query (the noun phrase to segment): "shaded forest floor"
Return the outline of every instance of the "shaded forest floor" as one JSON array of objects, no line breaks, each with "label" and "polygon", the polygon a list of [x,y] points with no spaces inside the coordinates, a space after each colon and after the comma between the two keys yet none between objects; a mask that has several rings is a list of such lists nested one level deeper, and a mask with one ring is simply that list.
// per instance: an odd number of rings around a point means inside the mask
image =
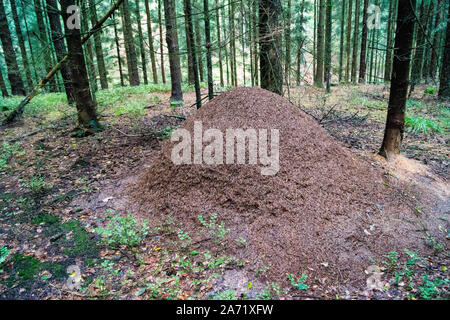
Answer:
[{"label": "shaded forest floor", "polygon": [[[379,291],[356,288],[351,292],[337,288],[318,290],[319,279],[297,280],[289,288],[264,281],[265,265],[255,272],[254,278],[239,282],[228,274],[241,266],[229,256],[212,256],[207,252],[192,251],[186,255],[176,248],[184,243],[182,226],[174,225],[170,218],[155,230],[150,230],[140,245],[134,248],[125,244],[113,246],[104,242],[97,229],[105,227],[113,215],[127,212],[121,193],[129,183],[133,183],[160,150],[160,142],[169,137],[174,128],[193,112],[194,95],[192,91],[185,91],[185,106],[174,108],[168,104],[169,93],[164,86],[142,86],[133,88],[119,88],[98,92],[97,99],[104,131],[83,138],[75,128],[76,114],[60,94],[39,95],[28,108],[24,119],[14,126],[0,128],[0,248],[0,299],[184,299],[279,298],[283,299],[312,298],[332,299],[339,298],[418,299],[448,298],[449,286],[447,243],[441,243],[429,236],[427,243],[436,253],[428,257],[418,257],[410,252],[408,261],[400,261],[396,252],[386,252],[386,261],[373,261],[382,268],[384,289]],[[357,153],[385,168],[386,172],[404,180],[424,203],[416,206],[416,211],[431,210],[449,211],[448,171],[450,106],[437,101],[434,94],[424,94],[426,87],[416,87],[416,93],[408,101],[408,128],[404,141],[404,155],[412,160],[404,159],[396,164],[388,164],[374,154],[381,144],[388,97],[388,86],[335,86],[329,96],[312,87],[290,88],[290,100],[319,121],[330,134]],[[67,287],[67,268],[74,265],[81,266],[81,288],[77,290]],[[0,100],[0,107],[7,112],[17,104],[18,99]],[[131,215],[129,220],[114,221],[121,226],[131,226],[135,220]],[[427,194],[439,195],[443,201],[427,202]],[[447,221],[443,221],[440,231],[448,237]],[[137,218],[135,229],[145,231]]]}]

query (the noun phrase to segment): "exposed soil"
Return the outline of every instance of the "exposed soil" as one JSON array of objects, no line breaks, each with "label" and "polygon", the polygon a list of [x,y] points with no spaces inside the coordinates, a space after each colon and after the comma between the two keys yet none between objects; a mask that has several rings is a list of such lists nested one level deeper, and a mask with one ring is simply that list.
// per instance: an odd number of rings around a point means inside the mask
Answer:
[{"label": "exposed soil", "polygon": [[[139,208],[139,213],[159,223],[170,216],[181,222],[196,242],[213,251],[218,249],[209,235],[197,231],[201,228],[198,216],[214,213],[230,228],[225,251],[229,255],[250,260],[246,267],[255,270],[262,265],[268,267],[267,280],[286,284],[286,274],[306,272],[311,278],[320,280],[322,290],[339,286],[350,287],[362,287],[367,277],[364,271],[372,263],[371,258],[379,261],[386,252],[393,250],[401,251],[405,248],[424,254],[431,253],[425,242],[425,230],[444,243],[446,237],[436,231],[442,223],[448,229],[446,211],[416,211],[416,201],[420,196],[411,197],[400,180],[386,174],[377,161],[354,154],[333,138],[312,118],[283,98],[259,88],[237,88],[224,93],[205,105],[181,126],[193,134],[194,121],[202,121],[203,129],[214,128],[224,132],[228,128],[278,129],[280,133],[280,171],[274,176],[261,176],[259,165],[174,165],[170,157],[173,144],[169,140],[163,145],[161,154],[154,160],[137,185],[131,188]],[[235,240],[242,237],[248,244],[243,248]]]}]

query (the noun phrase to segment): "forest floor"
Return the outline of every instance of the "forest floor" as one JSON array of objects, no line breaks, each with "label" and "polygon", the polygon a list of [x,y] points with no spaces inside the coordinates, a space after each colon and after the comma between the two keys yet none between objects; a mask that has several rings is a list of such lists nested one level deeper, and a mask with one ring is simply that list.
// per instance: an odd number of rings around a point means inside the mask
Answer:
[{"label": "forest floor", "polygon": [[[413,299],[449,298],[448,252],[446,243],[437,242],[431,237],[426,240],[435,253],[431,256],[420,257],[410,252],[408,261],[400,261],[397,252],[386,252],[386,261],[376,261],[383,271],[383,290],[375,291],[359,288],[352,292],[317,290],[316,279],[300,280],[287,287],[264,281],[264,268],[255,271],[255,277],[242,283],[234,283],[235,279],[223,275],[224,271],[240,267],[229,263],[229,257],[213,257],[207,252],[192,251],[187,255],[181,253],[171,240],[174,233],[183,238],[182,230],[169,221],[153,230],[146,230],[142,221],[131,214],[128,219],[120,219],[114,215],[126,206],[119,194],[150,165],[149,160],[160,152],[160,143],[195,110],[193,91],[185,91],[183,107],[173,107],[168,104],[169,93],[161,87],[142,86],[133,88],[119,88],[98,92],[97,99],[104,131],[84,137],[76,129],[76,115],[59,94],[40,95],[28,108],[24,118],[13,126],[1,128],[0,135],[0,269],[0,299],[243,299],[248,298],[271,299],[334,299],[338,298]],[[407,105],[408,128],[404,140],[404,159],[393,165],[374,155],[381,144],[388,98],[388,87],[377,85],[333,87],[330,95],[311,87],[292,88],[286,96],[303,110],[318,120],[329,133],[353,151],[382,165],[389,173],[421,187],[424,194],[439,193],[445,200],[435,204],[437,210],[449,211],[448,167],[449,149],[450,106],[437,101],[434,94],[425,94],[426,88],[419,86]],[[115,246],[103,240],[103,234],[128,227],[138,231],[131,240],[144,238],[138,247],[126,242]],[[19,101],[14,98],[0,100],[2,110],[8,111]],[[79,276],[81,286],[78,290],[68,283]],[[203,262],[193,265],[191,257],[202,254]],[[450,237],[444,220],[441,233]],[[79,265],[81,274],[74,267]]]}]

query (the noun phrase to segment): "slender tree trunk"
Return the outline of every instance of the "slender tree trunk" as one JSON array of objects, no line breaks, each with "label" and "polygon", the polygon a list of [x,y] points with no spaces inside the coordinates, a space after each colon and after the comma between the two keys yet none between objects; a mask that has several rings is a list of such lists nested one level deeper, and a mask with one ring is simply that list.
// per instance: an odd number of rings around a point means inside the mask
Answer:
[{"label": "slender tree trunk", "polygon": [[351,33],[352,27],[351,29],[352,19],[352,6],[353,0],[349,0],[348,21],[347,27],[346,42],[346,65],[345,82],[347,83],[349,82],[350,70],[350,57],[351,37]]},{"label": "slender tree trunk", "polygon": [[160,51],[161,69],[162,81],[164,85],[166,82],[165,74],[164,61],[163,41],[163,35],[162,26],[163,28],[162,19],[162,11],[161,0],[158,0],[158,17],[159,29],[160,47]]},{"label": "slender tree trunk", "polygon": [[3,76],[1,70],[0,71],[0,86],[2,94],[2,97],[8,98],[9,96]]},{"label": "slender tree trunk", "polygon": [[285,75],[288,86],[290,83],[290,76],[291,54],[291,14],[292,0],[287,0],[287,6],[286,11],[287,9],[286,17],[285,38],[285,70]]},{"label": "slender tree trunk", "polygon": [[302,0],[301,9],[300,11],[299,22],[300,29],[298,37],[297,59],[296,85],[298,86],[300,85],[301,77],[301,65],[303,54],[302,56],[302,51],[305,38],[304,33],[304,18],[305,0]]},{"label": "slender tree trunk", "polygon": [[[96,102],[96,97],[95,92],[98,91],[97,78],[96,70],[94,62],[94,57],[93,53],[92,42],[90,38],[85,44],[86,54],[87,52],[87,63],[88,77],[90,85],[92,91],[91,92],[94,103]],[[89,25],[87,17],[86,7],[86,3],[83,1],[81,11],[81,33],[85,33],[89,31]]]},{"label": "slender tree trunk", "polygon": [[393,69],[391,83],[387,117],[384,137],[380,151],[380,154],[387,158],[394,156],[400,153],[404,130],[405,109],[408,87],[409,70],[411,57],[411,50],[414,31],[414,20],[415,0],[399,0],[399,8],[402,8],[398,12],[394,50]]},{"label": "slender tree trunk", "polygon": [[18,17],[16,4],[14,0],[10,0],[12,14],[16,31],[17,36],[23,64],[26,76],[28,91],[33,89],[33,83],[30,69],[28,57],[25,46],[25,42],[23,37],[22,30],[20,25],[20,21]]},{"label": "slender tree trunk", "polygon": [[[98,72],[100,80],[101,88],[106,89],[108,88],[107,73],[102,46],[102,31],[98,30],[94,35],[94,42],[95,50],[97,61]],[[96,5],[96,0],[89,0],[90,11],[90,15],[91,23],[93,26],[97,24],[98,20],[96,8],[95,3]]]},{"label": "slender tree trunk", "polygon": [[370,50],[370,57],[369,76],[369,83],[372,83],[374,79],[373,76],[374,70],[373,66],[374,62],[374,58],[375,48],[374,50],[375,44],[375,33],[376,33],[375,29],[372,29],[371,32],[371,38],[370,43],[371,41]]},{"label": "slender tree trunk", "polygon": [[281,39],[282,29],[280,24],[281,4],[279,0],[260,0],[259,11],[259,23],[260,45],[260,56],[261,78],[261,87],[268,90],[281,95],[283,82],[282,83],[281,46]]},{"label": "slender tree trunk", "polygon": [[123,28],[126,51],[127,61],[128,74],[131,87],[132,86],[136,86],[140,84],[138,68],[137,61],[137,57],[134,39],[133,35],[132,28],[130,13],[129,4],[128,0],[124,0],[122,7]]},{"label": "slender tree trunk", "polygon": [[243,80],[243,85],[246,86],[246,71],[245,52],[246,54],[245,47],[245,29],[244,31],[245,25],[245,17],[244,13],[243,0],[240,0],[240,11],[241,23],[240,21],[241,27],[241,35],[242,55],[242,60]]},{"label": "slender tree trunk", "polygon": [[[440,37],[440,33],[439,31],[435,31],[434,35],[433,36],[433,47],[431,55],[430,68],[430,78],[434,81],[436,78],[436,74],[438,69],[439,47]],[[437,10],[435,18],[434,26],[433,30],[434,28],[436,30],[440,23],[441,19],[442,5],[442,0],[437,0]]]},{"label": "slender tree trunk", "polygon": [[135,2],[135,10],[136,22],[138,26],[139,45],[141,58],[143,76],[144,78],[144,84],[148,84],[147,66],[147,62],[144,45],[144,41],[141,23],[141,18],[139,5],[141,1],[137,0]]},{"label": "slender tree trunk", "polygon": [[448,6],[447,21],[446,34],[443,53],[442,57],[442,61],[440,73],[440,86],[438,96],[442,99],[450,99],[450,6]]},{"label": "slender tree trunk", "polygon": [[425,0],[422,0],[420,7],[420,24],[417,24],[416,28],[417,32],[417,38],[415,51],[413,60],[412,61],[411,80],[410,91],[409,96],[413,93],[416,84],[420,83],[422,73],[423,65],[423,61],[425,42],[425,33],[423,29],[426,25],[426,21],[428,13],[427,12],[428,5],[425,4]]},{"label": "slender tree trunk", "polygon": [[26,12],[25,8],[23,5],[23,1],[22,3],[22,11],[24,15],[24,20],[27,37],[28,46],[30,51],[31,59],[31,64],[32,64],[35,81],[38,81],[39,79],[38,77],[35,59],[33,52],[33,48],[31,44],[29,28],[28,27]]},{"label": "slender tree trunk", "polygon": [[16,53],[13,47],[10,30],[8,26],[7,18],[5,12],[4,4],[3,0],[0,0],[0,40],[2,44],[3,48],[4,54],[8,75],[8,79],[10,83],[12,95],[26,95],[24,84],[21,78],[16,56]]},{"label": "slender tree trunk", "polygon": [[[34,6],[35,12],[37,19],[37,23],[39,31],[40,42],[42,50],[46,73],[50,72],[52,68],[51,50],[51,46],[50,46],[47,38],[46,27],[43,17],[41,0],[34,0]],[[49,82],[49,92],[57,92],[57,86],[55,78],[52,78]]]},{"label": "slender tree trunk", "polygon": [[354,31],[353,40],[353,45],[352,62],[351,75],[351,79],[352,83],[356,84],[357,82],[357,65],[358,63],[357,58],[359,39],[359,20],[360,4],[360,0],[356,0],[355,11]]},{"label": "slender tree trunk", "polygon": [[195,34],[196,38],[195,49],[198,53],[198,64],[200,80],[202,82],[204,82],[204,75],[203,56],[202,54],[203,50],[199,48],[203,48],[201,37],[199,22],[199,19],[195,19],[194,28],[195,26]]},{"label": "slender tree trunk", "polygon": [[222,54],[222,46],[221,39],[220,22],[219,1],[215,0],[216,10],[216,22],[217,32],[218,50],[219,66],[220,82],[220,86],[224,88],[224,77],[223,73]]},{"label": "slender tree trunk", "polygon": [[230,39],[230,54],[231,68],[232,82],[233,86],[237,86],[237,73],[236,60],[237,62],[236,55],[236,48],[235,39],[236,41],[234,18],[235,20],[235,5],[234,0],[229,0],[229,17]]},{"label": "slender tree trunk", "polygon": [[385,63],[384,78],[385,82],[389,82],[391,77],[392,63],[393,41],[393,33],[395,25],[396,12],[396,4],[395,4],[397,0],[389,0],[389,10],[387,26],[387,31],[386,52]]},{"label": "slender tree trunk", "polygon": [[[71,70],[71,74],[73,79],[73,87],[74,91],[79,124],[81,127],[97,129],[99,126],[95,106],[90,93],[89,84],[83,52],[80,30],[76,28],[68,28],[65,22],[65,31],[68,49],[68,59]],[[70,5],[74,5],[74,0],[61,0],[61,8],[64,21],[67,21],[68,17],[67,9]]]},{"label": "slender tree trunk", "polygon": [[324,71],[324,47],[325,25],[325,18],[326,4],[326,0],[319,0],[319,15],[318,26],[317,47],[316,66],[315,85],[322,88],[323,87]]},{"label": "slender tree trunk", "polygon": [[[228,55],[229,52],[228,47],[226,42],[225,42],[223,47],[225,52],[225,60],[226,72],[227,86],[230,85],[230,79],[229,54]],[[223,8],[222,13],[222,22],[223,28],[221,29],[225,30],[229,28],[226,28],[226,12],[225,8]],[[226,33],[224,30],[224,39],[226,39]]]},{"label": "slender tree trunk", "polygon": [[182,101],[183,97],[181,84],[182,78],[180,66],[179,48],[178,43],[178,38],[176,18],[175,0],[164,0],[164,6],[166,29],[166,40],[168,48],[169,54],[169,58],[171,81],[171,101],[176,102]]},{"label": "slender tree trunk", "polygon": [[[61,17],[57,2],[56,0],[47,0],[47,12],[49,19],[50,24],[51,34],[52,41],[54,45],[56,56],[58,61],[61,61],[67,53],[60,17]],[[70,105],[74,102],[74,93],[72,87],[72,79],[69,65],[65,64],[60,70],[63,81],[67,99]]]},{"label": "slender tree trunk", "polygon": [[153,78],[153,82],[156,84],[158,83],[158,79],[156,65],[155,53],[153,41],[152,23],[150,9],[149,4],[149,0],[145,0],[145,4],[147,21],[147,29],[149,46],[151,65]]},{"label": "slender tree trunk", "polygon": [[340,44],[339,63],[339,82],[341,82],[343,77],[342,72],[343,74],[343,67],[344,47],[344,38],[345,20],[345,16],[346,0],[342,0],[341,13],[340,33]]},{"label": "slender tree trunk", "polygon": [[[185,24],[186,44],[187,50],[188,72],[188,83],[191,84],[195,84],[194,65],[193,56],[192,51],[194,50],[192,42],[190,41],[189,32],[189,23],[188,18],[186,5],[190,4],[190,0],[189,2],[184,1],[184,9],[185,15],[184,13]],[[192,8],[188,9],[192,11]]]},{"label": "slender tree trunk", "polygon": [[[190,54],[192,57],[193,64],[194,82],[195,87],[196,99],[197,109],[201,108],[202,102],[200,89],[200,85],[198,69],[196,53],[196,50],[191,50]],[[187,39],[189,39],[190,43],[194,43],[194,35],[192,15],[192,9],[191,5],[190,0],[184,0],[185,8],[185,13],[187,21],[187,27],[186,25],[187,35]]]},{"label": "slender tree trunk", "polygon": [[118,34],[117,27],[117,22],[114,14],[113,13],[113,17],[114,25],[113,23],[114,29],[114,38],[116,47],[116,51],[118,63],[121,86],[125,86],[124,82],[124,78],[123,74],[121,58],[120,54],[120,50]]},{"label": "slender tree trunk", "polygon": [[364,0],[363,11],[363,25],[361,41],[360,63],[359,76],[359,83],[365,83],[366,65],[367,40],[368,30],[368,14],[367,12],[369,0]]},{"label": "slender tree trunk", "polygon": [[254,71],[255,85],[258,86],[259,84],[259,67],[258,60],[259,62],[258,41],[259,34],[258,21],[258,9],[259,5],[258,0],[253,0],[253,12],[252,16],[253,22],[253,37],[254,41],[253,42],[254,64]]},{"label": "slender tree trunk", "polygon": [[327,0],[326,7],[326,26],[325,49],[325,72],[326,92],[330,94],[331,88],[331,43],[332,21],[332,0]]},{"label": "slender tree trunk", "polygon": [[210,24],[209,25],[210,20],[209,9],[209,1],[207,0],[203,0],[203,7],[205,27],[206,54],[207,62],[207,67],[208,89],[208,96],[210,101],[214,98],[213,77],[212,66],[211,47]]}]

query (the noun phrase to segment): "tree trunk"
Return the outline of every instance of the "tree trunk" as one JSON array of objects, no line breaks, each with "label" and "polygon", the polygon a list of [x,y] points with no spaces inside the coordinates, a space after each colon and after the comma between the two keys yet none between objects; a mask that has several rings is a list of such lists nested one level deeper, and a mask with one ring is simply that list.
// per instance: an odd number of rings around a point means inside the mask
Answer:
[{"label": "tree trunk", "polygon": [[287,9],[286,7],[287,12],[286,17],[285,38],[285,72],[284,70],[287,83],[287,85],[290,85],[290,76],[291,54],[291,14],[292,0],[287,0]]},{"label": "tree trunk", "polygon": [[386,52],[385,63],[384,78],[385,82],[389,82],[391,77],[392,64],[393,42],[393,33],[395,24],[396,12],[396,0],[389,0],[389,12],[387,26],[387,31]]},{"label": "tree trunk", "polygon": [[[50,50],[51,50],[51,46],[49,47],[49,43],[47,38],[46,27],[43,17],[42,10],[42,5],[41,0],[34,0],[34,6],[35,12],[37,19],[37,23],[39,31],[39,38],[42,50],[46,73],[49,73],[52,69],[52,62]],[[57,85],[54,77],[49,82],[49,92],[57,92]]]},{"label": "tree trunk", "polygon": [[[433,81],[436,79],[436,75],[438,68],[439,51],[440,33],[439,31],[435,31],[434,35],[433,36],[433,47],[431,55],[430,68],[430,77]],[[434,28],[432,29],[437,29],[440,23],[441,19],[442,4],[442,0],[438,0],[436,8],[437,10],[435,18]]]},{"label": "tree trunk", "polygon": [[363,25],[361,41],[360,63],[359,74],[359,83],[365,83],[366,65],[366,56],[367,44],[368,24],[367,18],[368,20],[368,14],[367,12],[369,0],[364,0],[363,11]]},{"label": "tree trunk", "polygon": [[202,42],[201,40],[201,36],[199,24],[199,19],[195,19],[194,28],[195,26],[195,33],[196,39],[194,48],[198,53],[198,58],[197,56],[198,61],[198,65],[200,80],[202,82],[204,82],[204,70],[202,54],[203,50],[199,48],[203,48]]},{"label": "tree trunk", "polygon": [[168,48],[169,54],[169,58],[171,81],[171,101],[178,102],[182,101],[183,97],[181,85],[182,78],[180,66],[180,62],[178,42],[178,38],[176,18],[176,11],[175,4],[174,0],[164,0],[164,6],[166,29],[166,40]]},{"label": "tree trunk", "polygon": [[27,54],[25,46],[25,42],[23,37],[22,30],[20,25],[20,21],[18,17],[16,4],[14,0],[10,0],[12,14],[16,31],[17,36],[23,64],[26,76],[28,91],[32,90],[33,86],[33,82],[32,80],[28,57]]},{"label": "tree trunk", "polygon": [[[197,109],[201,108],[202,103],[199,78],[197,60],[196,54],[196,50],[191,50],[190,53],[193,64],[194,82],[195,87],[196,99]],[[194,33],[193,29],[192,10],[190,0],[184,0],[185,8],[185,14],[187,22],[186,30],[187,32],[187,39],[191,42],[189,43],[194,43]]]},{"label": "tree trunk", "polygon": [[405,110],[408,87],[409,70],[411,57],[411,50],[414,31],[414,27],[415,19],[414,15],[415,5],[415,0],[399,0],[399,8],[402,8],[398,12],[394,51],[393,66],[387,117],[384,137],[380,151],[380,154],[387,158],[394,156],[400,153],[404,130],[404,124]]},{"label": "tree trunk", "polygon": [[[98,72],[100,80],[101,88],[106,90],[108,87],[107,74],[107,70],[105,65],[104,56],[102,48],[102,31],[98,30],[94,35],[94,44],[97,61]],[[93,26],[97,24],[98,21],[96,8],[95,4],[95,0],[89,0],[89,6],[91,23]]]},{"label": "tree trunk", "polygon": [[[94,104],[96,100],[95,92],[98,91],[97,78],[96,70],[94,62],[94,58],[91,38],[85,43],[85,47],[87,55],[87,65],[88,77],[90,85],[92,91],[91,92]],[[86,13],[86,3],[83,1],[81,9],[81,32],[84,33],[89,31],[89,25]]]},{"label": "tree trunk", "polygon": [[442,57],[442,61],[440,75],[440,86],[438,96],[442,99],[450,99],[450,6],[448,6],[447,21],[446,34],[443,53]]},{"label": "tree trunk", "polygon": [[260,45],[260,55],[261,87],[268,90],[281,95],[282,93],[282,81],[281,48],[281,39],[282,29],[280,23],[281,4],[279,0],[260,0],[259,11],[259,23]]},{"label": "tree trunk", "polygon": [[4,6],[3,0],[0,0],[0,38],[3,48],[4,54],[8,75],[8,79],[10,83],[12,95],[26,95],[24,84],[21,78],[16,56],[12,41]]},{"label": "tree trunk", "polygon": [[150,56],[153,79],[153,81],[156,85],[158,82],[157,72],[156,65],[155,52],[153,42],[152,22],[149,4],[149,0],[145,0],[145,4],[147,20],[147,27],[148,37]]},{"label": "tree trunk", "polygon": [[342,0],[341,15],[340,34],[340,44],[339,63],[339,82],[343,81],[342,80],[343,65],[344,49],[344,36],[345,20],[345,16],[346,0]]},{"label": "tree trunk", "polygon": [[121,58],[120,54],[120,50],[118,34],[117,27],[117,22],[115,18],[114,13],[113,16],[114,24],[113,22],[114,30],[114,37],[115,41],[117,58],[118,62],[119,72],[121,85],[122,87],[125,86],[124,82],[124,78],[123,74]]},{"label": "tree trunk", "polygon": [[330,90],[331,82],[331,50],[332,16],[332,0],[327,0],[326,7],[326,25],[325,48],[325,70],[326,92],[330,94],[331,88]]},{"label": "tree trunk", "polygon": [[[195,84],[195,80],[194,69],[193,62],[194,64],[192,52],[194,50],[191,40],[190,42],[189,31],[189,24],[186,5],[189,4],[184,0],[184,9],[185,15],[184,13],[185,24],[186,44],[187,50],[188,70],[188,83],[191,84]],[[192,11],[192,8],[188,9]],[[189,3],[190,5],[190,0]]]},{"label": "tree trunk", "polygon": [[219,66],[220,82],[220,86],[224,88],[224,77],[223,73],[222,54],[221,31],[220,26],[220,22],[219,1],[215,0],[216,10],[216,23],[217,31],[218,51]]},{"label": "tree trunk", "polygon": [[319,9],[318,16],[319,14],[318,25],[317,43],[316,45],[317,49],[316,60],[316,66],[315,85],[322,88],[323,87],[324,67],[324,47],[325,25],[325,15],[326,7],[325,0],[319,0]]},{"label": "tree trunk", "polygon": [[420,24],[417,24],[416,28],[417,30],[417,39],[415,49],[414,57],[412,61],[411,80],[410,92],[409,95],[411,95],[414,91],[415,85],[419,83],[421,79],[423,65],[423,61],[425,41],[425,33],[423,29],[426,25],[426,21],[428,13],[427,12],[428,5],[425,5],[425,0],[422,1],[420,8]]},{"label": "tree trunk", "polygon": [[[47,0],[47,12],[50,24],[52,42],[53,42],[56,54],[57,60],[61,61],[67,53],[66,46],[64,40],[64,36],[61,25],[60,16],[61,18],[60,12],[58,9],[58,5],[56,0]],[[72,80],[69,66],[66,63],[60,70],[63,81],[67,99],[70,105],[74,102],[74,95],[72,87]]]},{"label": "tree trunk", "polygon": [[346,42],[346,65],[345,82],[348,83],[350,74],[350,54],[351,40],[351,36],[352,10],[352,6],[353,0],[349,0],[348,21],[347,27]]},{"label": "tree trunk", "polygon": [[0,87],[2,94],[3,97],[8,98],[9,96],[3,76],[1,70],[0,71]]},{"label": "tree trunk", "polygon": [[352,62],[351,75],[351,79],[352,83],[356,84],[357,82],[357,55],[358,51],[359,35],[359,20],[360,4],[360,0],[356,0],[355,11],[354,31],[353,40],[353,45]]},{"label": "tree trunk", "polygon": [[[80,34],[80,30],[76,28],[68,28],[66,23],[64,24],[68,50],[68,59],[71,70],[71,74],[73,79],[73,87],[74,91],[79,124],[81,127],[97,129],[99,126],[95,106],[90,93],[89,84],[83,52]],[[67,9],[70,5],[74,5],[74,0],[61,0],[62,13],[64,21],[67,21],[68,17]]]},{"label": "tree trunk", "polygon": [[137,61],[137,57],[131,22],[129,5],[128,0],[123,1],[122,9],[123,29],[126,52],[127,61],[127,65],[129,80],[131,86],[136,86],[140,84],[138,68]]},{"label": "tree trunk", "polygon": [[212,67],[211,48],[210,26],[209,23],[210,19],[209,12],[209,1],[207,0],[203,0],[203,7],[205,27],[205,38],[207,65],[208,90],[208,96],[210,101],[214,98],[213,77]]},{"label": "tree trunk", "polygon": [[164,61],[163,41],[162,22],[162,13],[161,0],[158,0],[158,19],[159,27],[160,47],[160,51],[161,69],[162,81],[164,85],[166,82],[165,74]]},{"label": "tree trunk", "polygon": [[254,81],[256,86],[260,85],[259,84],[259,72],[258,63],[259,59],[258,46],[258,39],[259,35],[258,26],[258,8],[259,6],[258,1],[260,0],[253,0],[253,12],[252,16],[253,24],[253,37],[254,41],[253,42],[254,64]]},{"label": "tree trunk", "polygon": [[143,35],[141,23],[141,19],[139,5],[140,1],[136,0],[135,3],[135,10],[136,22],[138,26],[139,45],[141,58],[143,76],[144,78],[144,84],[148,84],[147,65],[146,55],[145,52]]},{"label": "tree trunk", "polygon": [[229,0],[228,4],[229,6],[229,17],[230,39],[230,54],[231,68],[232,82],[233,86],[237,86],[237,73],[236,60],[237,62],[236,55],[236,50],[235,37],[236,39],[235,30],[235,26],[234,22],[235,16],[235,0]]}]

